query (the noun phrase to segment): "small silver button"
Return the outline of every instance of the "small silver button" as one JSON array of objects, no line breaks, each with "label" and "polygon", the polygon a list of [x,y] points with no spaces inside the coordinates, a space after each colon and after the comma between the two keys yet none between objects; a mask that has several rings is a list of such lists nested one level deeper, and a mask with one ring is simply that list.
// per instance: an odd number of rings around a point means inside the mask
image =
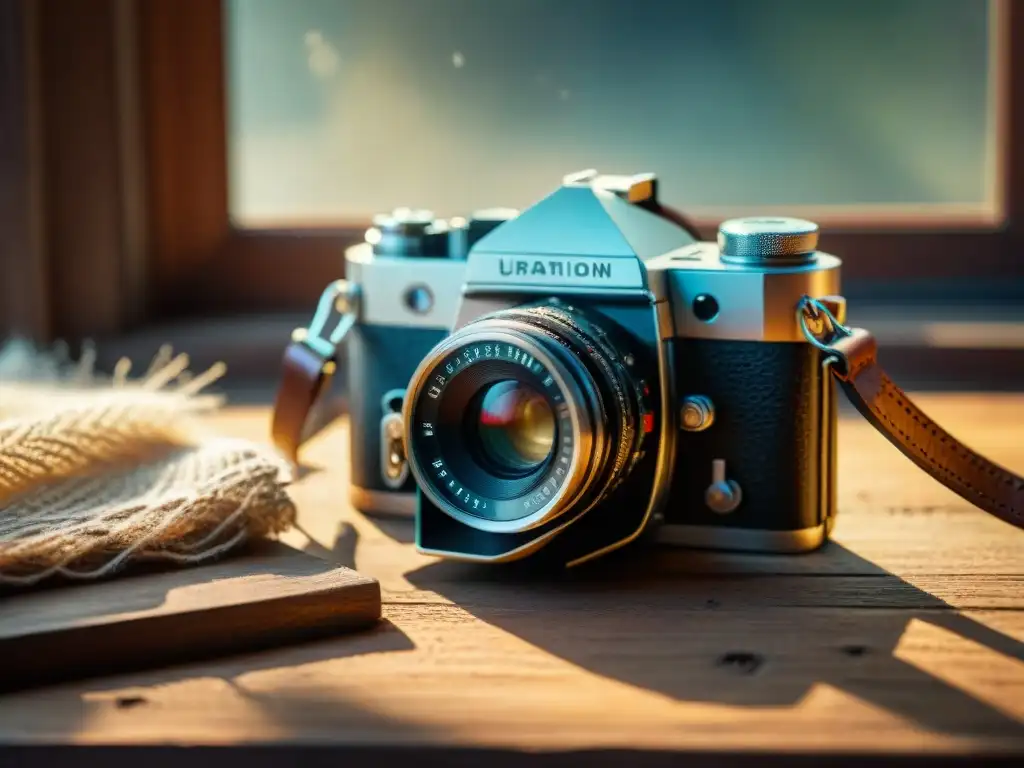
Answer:
[{"label": "small silver button", "polygon": [[724,459],[715,459],[712,463],[712,482],[705,492],[705,504],[714,512],[720,514],[728,514],[734,511],[740,504],[742,500],[742,490],[737,482],[726,478],[726,464]]},{"label": "small silver button", "polygon": [[420,284],[409,287],[405,292],[403,297],[406,307],[411,311],[417,314],[426,314],[432,309],[434,301],[433,294],[428,286]]},{"label": "small silver button", "polygon": [[684,398],[681,411],[681,428],[686,431],[702,431],[713,425],[715,412],[713,403],[707,396],[699,395],[692,395]]}]

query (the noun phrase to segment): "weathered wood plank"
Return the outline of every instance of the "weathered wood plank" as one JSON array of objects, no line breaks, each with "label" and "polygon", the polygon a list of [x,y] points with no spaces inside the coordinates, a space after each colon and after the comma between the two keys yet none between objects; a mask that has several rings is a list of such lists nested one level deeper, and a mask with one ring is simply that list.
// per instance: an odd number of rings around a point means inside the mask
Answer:
[{"label": "weathered wood plank", "polygon": [[[587,749],[704,750],[955,755],[1024,752],[1024,535],[965,504],[919,472],[862,422],[842,422],[842,510],[835,544],[807,556],[779,557],[659,550],[642,558],[618,557],[551,581],[522,568],[499,569],[438,562],[415,553],[408,522],[367,519],[345,508],[347,435],[341,422],[320,434],[303,455],[308,472],[293,488],[301,526],[287,541],[381,580],[386,621],[379,631],[244,656],[0,697],[0,740],[24,743],[277,743],[351,746],[490,747],[526,751]],[[922,397],[925,408],[1000,462],[1024,469],[1024,448],[1013,425],[1024,423],[1024,396],[990,399]],[[265,439],[267,412],[241,409],[220,416],[219,425],[235,435]]]},{"label": "weathered wood plank", "polygon": [[528,749],[589,747],[925,750],[1021,749],[1024,738],[1024,681],[1019,660],[1007,653],[1024,642],[1024,617],[1018,612],[970,612],[940,616],[895,610],[638,611],[627,605],[595,613],[590,606],[557,616],[526,608],[486,611],[439,605],[389,606],[389,629],[182,669],[173,669],[0,699],[0,740],[18,743],[43,741],[217,743],[296,741],[356,744],[460,744]]},{"label": "weathered wood plank", "polygon": [[528,602],[532,610],[557,613],[581,604],[596,611],[613,601],[626,601],[640,610],[662,610],[671,606],[686,610],[748,610],[762,608],[885,608],[922,610],[959,609],[1024,609],[1024,577],[981,577],[965,581],[962,577],[928,576],[909,582],[890,576],[840,576],[832,577],[754,574],[750,576],[691,574],[682,571],[672,581],[648,580],[629,574],[617,581],[611,573],[585,582],[501,583],[492,580],[482,581],[469,569],[464,576],[442,581],[427,575],[413,574],[409,577],[424,588],[407,591],[389,591],[385,597],[386,604],[433,603],[491,607]]},{"label": "weathered wood plank", "polygon": [[380,587],[373,579],[280,544],[267,543],[244,555],[196,568],[167,569],[94,584],[4,593],[0,598],[0,691],[61,680],[80,678],[255,649],[372,626],[381,616]]}]

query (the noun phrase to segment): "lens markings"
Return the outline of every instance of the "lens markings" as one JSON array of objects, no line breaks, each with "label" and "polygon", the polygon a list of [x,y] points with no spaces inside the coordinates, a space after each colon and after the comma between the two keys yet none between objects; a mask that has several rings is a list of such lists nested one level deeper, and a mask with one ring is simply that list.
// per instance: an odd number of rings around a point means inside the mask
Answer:
[{"label": "lens markings", "polygon": [[[479,511],[487,509],[487,501],[478,497],[474,497],[469,491],[465,491],[465,498],[462,495],[464,489],[452,475],[452,479],[447,484],[447,489],[452,490],[456,499],[464,503],[468,509],[472,501],[472,509]],[[441,480],[450,475],[442,459],[438,458],[432,462],[432,466],[437,470],[436,477]],[[457,484],[459,489],[455,490]]]},{"label": "lens markings", "polygon": [[[437,374],[433,377],[437,384],[430,387],[426,393],[431,400],[437,402],[447,385],[451,383],[455,375],[480,360],[504,360],[520,364],[536,376],[553,405],[560,430],[564,436],[557,456],[553,458],[549,476],[530,494],[517,500],[524,510],[530,511],[541,507],[553,496],[566,479],[574,450],[571,415],[559,388],[545,367],[525,351],[511,344],[476,344],[458,351],[442,364],[448,376]],[[446,492],[447,496],[471,513],[480,513],[489,508],[488,501],[470,492],[452,472],[444,460],[439,458],[431,462],[437,483],[434,487]],[[435,438],[436,423],[424,420],[419,434],[425,438]]]}]

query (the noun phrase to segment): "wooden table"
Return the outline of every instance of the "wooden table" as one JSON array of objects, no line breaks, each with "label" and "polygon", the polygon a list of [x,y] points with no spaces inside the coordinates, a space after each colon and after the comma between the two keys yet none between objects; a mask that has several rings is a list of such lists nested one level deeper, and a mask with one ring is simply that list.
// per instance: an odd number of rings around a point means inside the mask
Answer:
[{"label": "wooden table", "polygon": [[[377,630],[248,656],[0,696],[0,743],[51,745],[288,745],[312,764],[349,765],[353,758],[392,755],[476,765],[484,756],[501,765],[538,750],[555,763],[588,751],[587,765],[605,764],[633,749],[626,764],[660,764],[688,751],[691,765],[728,752],[737,762],[760,753],[778,754],[777,764],[793,765],[797,756],[924,755],[932,762],[985,754],[1007,758],[1024,756],[1024,533],[982,514],[919,472],[863,422],[849,414],[841,424],[840,515],[834,543],[805,556],[750,556],[671,550],[608,560],[555,584],[487,567],[440,563],[414,552],[409,523],[365,518],[346,508],[346,427],[341,421],[318,436],[303,456],[310,470],[294,487],[302,528],[287,536],[288,542],[379,578],[384,591],[386,620]],[[1010,467],[1024,468],[1024,395],[934,395],[921,398],[924,408],[977,448]],[[265,409],[229,409],[218,420],[224,431],[263,440],[268,426]],[[247,765],[280,764],[281,752],[262,749],[244,753]],[[189,764],[222,764],[224,755],[190,750]],[[57,749],[48,755],[75,765],[82,755]],[[151,768],[162,756],[130,756]]]}]

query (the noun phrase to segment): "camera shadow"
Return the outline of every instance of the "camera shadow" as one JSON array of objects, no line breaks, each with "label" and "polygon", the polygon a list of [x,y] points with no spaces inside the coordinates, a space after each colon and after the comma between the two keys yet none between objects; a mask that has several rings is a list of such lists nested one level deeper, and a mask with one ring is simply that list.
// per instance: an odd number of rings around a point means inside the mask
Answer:
[{"label": "camera shadow", "polygon": [[540,571],[529,560],[497,567],[439,561],[406,575],[413,585],[444,595],[478,618],[593,673],[680,700],[754,707],[796,706],[818,684],[830,685],[934,732],[951,735],[1024,736],[1023,722],[901,658],[901,640],[913,622],[926,622],[1016,661],[1024,661],[1024,644],[965,615],[947,603],[831,541],[799,570],[771,567],[772,557],[664,549],[627,549],[581,568],[556,573]]}]

